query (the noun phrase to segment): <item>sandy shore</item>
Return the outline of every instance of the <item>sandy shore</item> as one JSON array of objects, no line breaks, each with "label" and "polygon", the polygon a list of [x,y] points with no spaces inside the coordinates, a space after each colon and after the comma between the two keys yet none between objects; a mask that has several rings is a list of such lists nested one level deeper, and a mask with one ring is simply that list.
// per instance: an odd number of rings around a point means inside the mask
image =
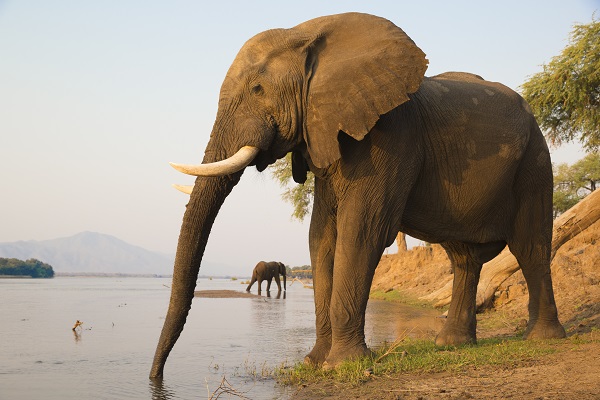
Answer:
[{"label": "sandy shore", "polygon": [[254,294],[246,292],[237,291],[231,290],[203,290],[199,291],[195,291],[194,294],[195,297],[210,298],[252,298],[261,297],[261,296]]}]

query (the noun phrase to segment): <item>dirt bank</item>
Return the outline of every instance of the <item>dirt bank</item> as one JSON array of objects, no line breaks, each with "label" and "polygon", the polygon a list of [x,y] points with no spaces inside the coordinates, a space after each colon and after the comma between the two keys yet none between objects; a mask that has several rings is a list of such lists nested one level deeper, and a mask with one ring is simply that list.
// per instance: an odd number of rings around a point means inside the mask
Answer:
[{"label": "dirt bank", "polygon": [[[560,319],[569,333],[584,333],[600,328],[600,269],[597,265],[600,261],[600,220],[562,246],[557,253],[552,263],[553,285]],[[450,263],[443,249],[438,245],[418,247],[401,254],[385,255],[378,266],[372,288],[376,290],[384,290],[394,289],[409,296],[418,297],[428,294],[443,286],[453,278]],[[518,271],[501,285],[496,293],[493,309],[503,313],[507,318],[518,321],[527,318],[527,290],[522,272]],[[481,332],[485,337],[491,333]]]}]

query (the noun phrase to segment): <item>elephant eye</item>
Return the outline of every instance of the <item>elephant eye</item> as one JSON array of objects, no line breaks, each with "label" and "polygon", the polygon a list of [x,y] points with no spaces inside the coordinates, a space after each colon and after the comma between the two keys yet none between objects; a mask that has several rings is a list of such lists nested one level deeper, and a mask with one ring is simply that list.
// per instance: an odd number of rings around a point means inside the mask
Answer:
[{"label": "elephant eye", "polygon": [[262,86],[263,85],[257,84],[253,86],[251,90],[251,93],[257,95],[262,95],[264,92],[264,90]]}]

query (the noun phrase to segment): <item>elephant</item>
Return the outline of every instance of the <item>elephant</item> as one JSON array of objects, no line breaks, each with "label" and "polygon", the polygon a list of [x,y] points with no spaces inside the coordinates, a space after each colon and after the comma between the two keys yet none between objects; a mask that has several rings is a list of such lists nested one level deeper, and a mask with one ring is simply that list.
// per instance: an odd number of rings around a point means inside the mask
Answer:
[{"label": "elephant", "polygon": [[260,261],[254,268],[250,282],[246,289],[247,292],[249,292],[254,283],[258,281],[258,294],[261,294],[261,285],[263,280],[267,280],[267,286],[266,291],[269,292],[272,280],[274,278],[278,288],[278,291],[281,292],[281,285],[279,275],[283,275],[283,282],[284,292],[286,289],[286,268],[284,264],[280,262],[270,262]]},{"label": "elephant", "polygon": [[426,78],[428,62],[424,53],[401,28],[384,18],[362,13],[346,13],[315,18],[288,29],[273,29],[257,34],[244,44],[231,65],[222,84],[216,117],[201,165],[171,164],[180,172],[196,176],[179,234],[170,302],[149,376],[162,379],[166,359],[183,329],[190,306],[203,253],[219,209],[248,166],[255,166],[259,173],[290,152],[293,180],[303,183],[309,170],[315,174],[314,199],[308,238],[314,288],[316,340],[304,363],[333,369],[344,360],[371,354],[364,340],[365,312],[375,269],[386,247],[392,244],[399,231],[431,243],[440,243],[450,258],[454,274],[452,299],[445,323],[435,340],[438,346],[476,343],[476,293],[481,267],[508,246],[522,269],[529,291],[529,317],[525,339],[565,337],[555,304],[550,267],[552,224],[552,167],[548,146],[526,102],[513,90],[470,73],[450,72]]}]

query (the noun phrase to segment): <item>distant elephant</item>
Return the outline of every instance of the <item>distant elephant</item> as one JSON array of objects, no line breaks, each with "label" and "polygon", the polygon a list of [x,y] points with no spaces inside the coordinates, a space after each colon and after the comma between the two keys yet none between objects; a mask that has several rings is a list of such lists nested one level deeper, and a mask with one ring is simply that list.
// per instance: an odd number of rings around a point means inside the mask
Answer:
[{"label": "distant elephant", "polygon": [[258,282],[258,294],[261,294],[261,284],[263,280],[267,280],[267,286],[266,291],[269,292],[273,277],[278,287],[278,291],[281,291],[281,285],[279,275],[283,275],[283,282],[284,290],[286,290],[286,268],[284,264],[280,262],[270,262],[260,261],[255,267],[253,271],[251,280],[245,291],[249,292],[254,283]]},{"label": "distant elephant", "polygon": [[345,359],[369,354],[364,335],[365,313],[374,271],[385,248],[393,243],[399,230],[431,243],[440,243],[448,253],[454,269],[453,295],[446,322],[435,342],[441,346],[476,342],[476,290],[482,264],[494,258],[507,244],[521,266],[529,291],[529,320],[525,338],[562,338],[566,334],[558,319],[551,280],[550,261],[552,226],[552,167],[547,144],[527,104],[517,93],[498,83],[488,82],[473,74],[451,72],[429,78],[423,76],[428,64],[424,54],[403,31],[385,19],[357,12],[315,18],[290,29],[274,29],[256,35],[245,43],[233,62],[222,85],[216,119],[202,165],[172,165],[181,172],[197,176],[183,219],[175,263],[170,304],[155,355],[150,376],[162,378],[165,361],[183,328],[193,296],[200,263],[214,221],[223,202],[238,181],[247,165],[262,170],[291,151],[293,180],[303,183],[309,168],[315,175],[315,190],[309,237],[310,254],[313,273],[317,340],[304,362],[332,368]]}]

